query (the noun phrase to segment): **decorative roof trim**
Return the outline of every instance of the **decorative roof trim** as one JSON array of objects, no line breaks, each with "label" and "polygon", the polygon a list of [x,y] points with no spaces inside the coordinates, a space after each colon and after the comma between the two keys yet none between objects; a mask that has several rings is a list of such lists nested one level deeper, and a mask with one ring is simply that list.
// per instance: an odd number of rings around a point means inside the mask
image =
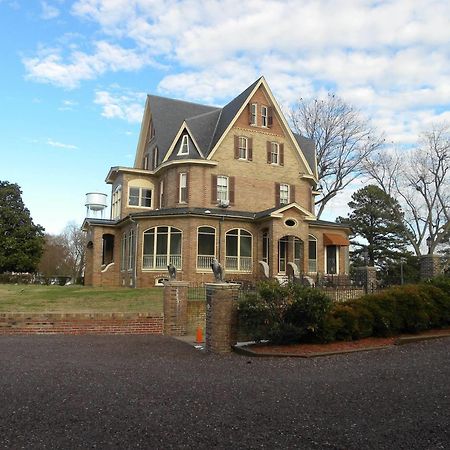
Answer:
[{"label": "decorative roof trim", "polygon": [[165,162],[164,162],[157,167],[154,172],[151,172],[151,174],[158,174],[159,171],[163,169],[173,165],[188,164],[206,165],[211,166],[217,166],[218,162],[214,161],[210,161],[203,159],[176,159],[178,160],[173,160]]},{"label": "decorative roof trim", "polygon": [[170,157],[174,151],[176,145],[179,139],[185,130],[188,134],[194,144],[195,148],[201,157],[204,158],[204,156],[200,149],[200,148],[197,143],[185,120],[184,120],[172,143],[163,160],[162,163],[165,163]]},{"label": "decorative roof trim", "polygon": [[270,214],[270,217],[283,217],[283,213],[288,210],[292,208],[294,208],[301,212],[301,213],[305,215],[304,220],[316,220],[316,216],[296,203],[295,202],[284,206],[274,211]]},{"label": "decorative roof trim", "polygon": [[152,175],[156,172],[150,170],[125,167],[119,166],[114,166],[110,168],[110,169],[105,180],[106,184],[111,184],[115,181],[114,180],[119,172],[129,173],[143,175]]},{"label": "decorative roof trim", "polygon": [[315,177],[312,169],[306,159],[285,118],[264,77],[262,76],[258,82],[242,104],[240,108],[233,119],[232,119],[213,149],[210,152],[207,159],[212,159],[212,157],[217,150],[224,139],[229,132],[239,116],[241,115],[247,104],[261,85],[263,86],[270,99],[271,102],[283,124],[292,143],[310,176],[315,180]]}]

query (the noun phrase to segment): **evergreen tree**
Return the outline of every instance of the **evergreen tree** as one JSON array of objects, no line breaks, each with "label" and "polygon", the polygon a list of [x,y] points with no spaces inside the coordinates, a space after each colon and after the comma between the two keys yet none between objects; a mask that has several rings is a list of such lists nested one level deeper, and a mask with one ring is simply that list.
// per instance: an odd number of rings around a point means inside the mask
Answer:
[{"label": "evergreen tree", "polygon": [[401,207],[397,201],[375,185],[369,185],[360,189],[352,195],[352,201],[347,204],[352,210],[347,218],[338,218],[339,222],[348,224],[352,228],[351,243],[354,247],[351,256],[355,266],[366,264],[378,267],[384,279],[393,270],[397,271],[401,260],[408,262],[408,266],[412,266],[411,253],[407,249],[407,240]]},{"label": "evergreen tree", "polygon": [[21,196],[22,192],[17,184],[10,183],[6,181],[0,181],[0,273],[5,272],[35,272],[43,251],[44,241],[43,227],[34,224],[30,215],[29,210],[25,207]]}]

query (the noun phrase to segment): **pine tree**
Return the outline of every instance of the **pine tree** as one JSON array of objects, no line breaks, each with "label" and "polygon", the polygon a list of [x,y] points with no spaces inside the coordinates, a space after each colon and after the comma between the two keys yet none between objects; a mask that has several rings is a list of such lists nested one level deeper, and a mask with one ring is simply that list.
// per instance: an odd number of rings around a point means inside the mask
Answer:
[{"label": "pine tree", "polygon": [[44,240],[43,227],[34,224],[29,211],[24,205],[21,195],[22,191],[18,185],[4,181],[0,181],[0,273],[7,272],[34,272],[36,269],[43,251]]},{"label": "pine tree", "polygon": [[349,224],[352,230],[351,243],[355,248],[352,253],[352,260],[355,266],[365,264],[378,267],[385,277],[391,268],[397,267],[401,258],[410,261],[411,255],[407,248],[407,241],[401,208],[398,202],[375,185],[369,185],[360,189],[352,195],[352,201],[347,204],[352,210],[348,217],[337,219],[342,223]]}]

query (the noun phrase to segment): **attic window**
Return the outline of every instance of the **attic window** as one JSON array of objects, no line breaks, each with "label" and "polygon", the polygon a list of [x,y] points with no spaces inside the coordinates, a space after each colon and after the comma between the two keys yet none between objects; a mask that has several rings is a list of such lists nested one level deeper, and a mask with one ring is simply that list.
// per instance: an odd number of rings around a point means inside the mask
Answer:
[{"label": "attic window", "polygon": [[189,145],[188,136],[189,135],[185,134],[182,139],[180,147],[178,153],[178,155],[188,155],[189,153]]},{"label": "attic window", "polygon": [[257,105],[256,103],[252,103],[250,106],[250,125],[255,126],[257,125]]},{"label": "attic window", "polygon": [[267,106],[261,106],[261,126],[263,127],[267,127],[268,125],[268,110]]}]

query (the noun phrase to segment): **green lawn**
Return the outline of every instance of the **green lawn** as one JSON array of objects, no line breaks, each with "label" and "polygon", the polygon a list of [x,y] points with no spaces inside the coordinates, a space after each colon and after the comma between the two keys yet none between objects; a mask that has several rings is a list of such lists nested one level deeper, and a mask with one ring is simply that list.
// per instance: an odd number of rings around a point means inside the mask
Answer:
[{"label": "green lawn", "polygon": [[52,286],[30,285],[14,285],[0,284],[0,312],[111,312],[149,312],[161,314],[163,310],[163,288],[145,288],[141,289],[121,288],[96,288],[80,286]]}]

